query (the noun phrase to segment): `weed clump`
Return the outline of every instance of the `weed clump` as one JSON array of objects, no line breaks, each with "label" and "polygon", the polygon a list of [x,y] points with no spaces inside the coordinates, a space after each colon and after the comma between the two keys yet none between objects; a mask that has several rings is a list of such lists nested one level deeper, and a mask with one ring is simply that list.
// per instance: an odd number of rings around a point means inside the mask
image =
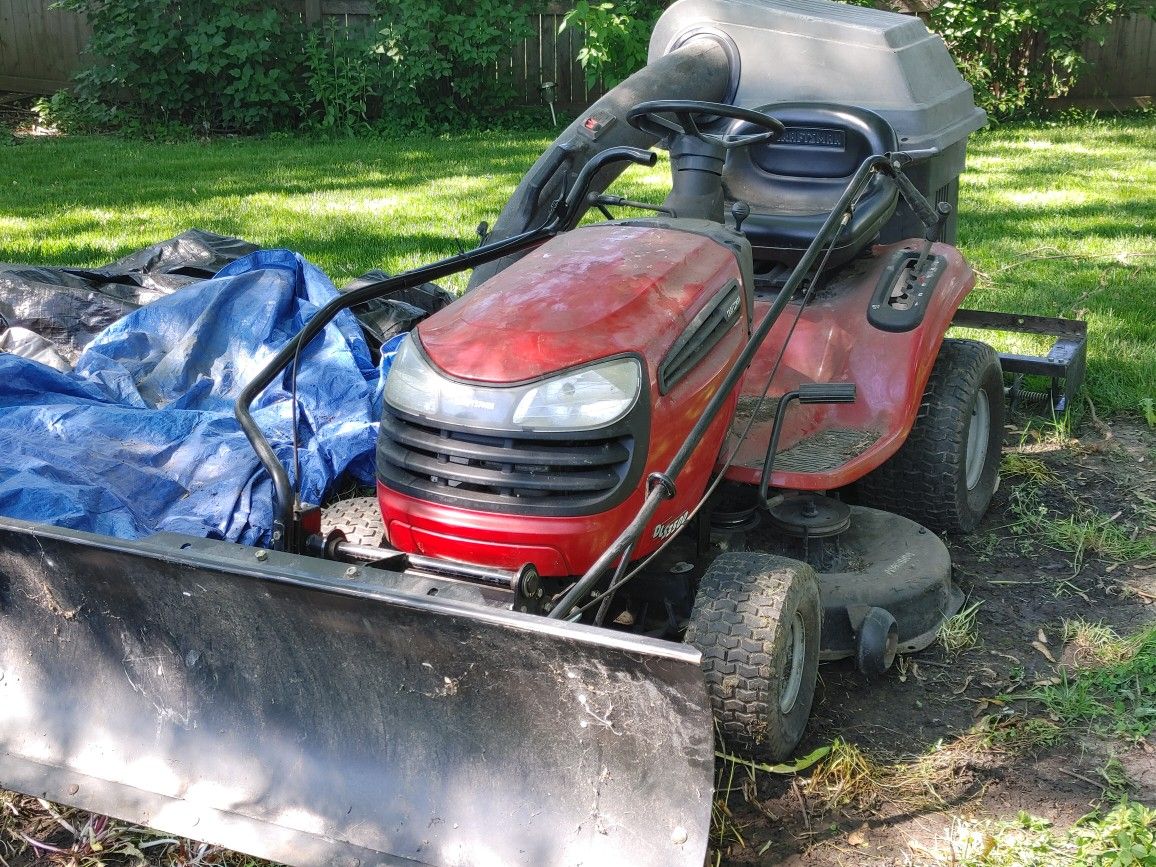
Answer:
[{"label": "weed clump", "polygon": [[1093,812],[1081,818],[1069,829],[1059,830],[1045,820],[1021,811],[1014,819],[978,821],[956,820],[938,845],[928,848],[919,847],[933,864],[957,867],[1049,867],[1054,864],[1069,867],[1151,867],[1156,864],[1156,811],[1139,804],[1124,801],[1106,812]]},{"label": "weed clump", "polygon": [[948,654],[955,655],[976,646],[979,641],[979,631],[977,619],[978,611],[982,603],[978,601],[962,608],[953,616],[946,619],[941,627],[938,638],[941,645]]},{"label": "weed clump", "polygon": [[1061,670],[1059,682],[1024,693],[1021,697],[1036,700],[1044,706],[1052,720],[1068,728],[1089,728],[1100,734],[1139,741],[1156,731],[1156,626],[1133,638],[1121,639],[1103,627],[1080,622],[1068,627],[1072,641],[1099,642],[1091,645],[1089,661],[1095,663],[1095,654],[1100,654],[1100,663],[1087,668]]}]

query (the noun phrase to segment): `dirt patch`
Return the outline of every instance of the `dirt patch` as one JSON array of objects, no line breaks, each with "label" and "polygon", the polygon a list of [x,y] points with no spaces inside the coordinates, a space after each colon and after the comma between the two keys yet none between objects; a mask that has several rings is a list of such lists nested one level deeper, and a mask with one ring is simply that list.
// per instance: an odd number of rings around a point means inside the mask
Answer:
[{"label": "dirt patch", "polygon": [[32,108],[38,97],[25,94],[4,91],[0,90],[0,144],[11,144],[16,143],[15,132],[30,132],[35,125],[36,115]]},{"label": "dirt patch", "polygon": [[[1059,740],[1039,707],[1026,702],[1003,702],[999,697],[1049,682],[1078,660],[1063,648],[1062,623],[1077,618],[1105,624],[1126,636],[1156,621],[1156,562],[1152,559],[1125,562],[1096,550],[1096,544],[1124,546],[1156,528],[1156,433],[1142,425],[1116,421],[1110,428],[1081,430],[1078,439],[1037,441],[1009,429],[1007,450],[1015,453],[991,509],[979,531],[967,538],[948,539],[956,581],[977,609],[978,640],[974,647],[950,655],[938,644],[902,660],[883,677],[868,683],[849,662],[823,666],[809,733],[800,753],[840,738],[873,764],[874,780],[834,807],[813,780],[765,774],[734,788],[728,802],[735,830],[722,851],[722,864],[869,865],[930,863],[960,820],[1013,817],[1022,810],[1065,826],[1090,811],[1110,785],[1103,768],[1111,758],[1118,762],[1132,798],[1156,804],[1156,744],[1108,743],[1095,738]],[[1071,550],[1069,534],[1078,541],[1081,524],[1100,528],[1101,536],[1089,536],[1085,550]],[[1024,518],[1032,508],[1050,521],[1044,530]],[[1063,515],[1080,518],[1060,527]],[[905,781],[888,789],[887,779]]]}]

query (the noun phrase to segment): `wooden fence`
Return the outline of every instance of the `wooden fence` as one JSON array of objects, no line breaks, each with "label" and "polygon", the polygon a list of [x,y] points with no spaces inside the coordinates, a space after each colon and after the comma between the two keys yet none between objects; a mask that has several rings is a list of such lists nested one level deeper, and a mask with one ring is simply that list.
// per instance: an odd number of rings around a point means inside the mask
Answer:
[{"label": "wooden fence", "polygon": [[[0,0],[0,89],[32,93],[50,93],[67,86],[73,73],[86,61],[82,53],[90,31],[80,15],[53,7],[53,0]],[[1103,46],[1091,42],[1085,50],[1091,66],[1073,91],[1059,104],[1123,108],[1149,104],[1156,98],[1156,24],[1144,16],[1116,22]],[[601,92],[589,89],[576,56],[581,44],[581,33],[568,29],[559,35],[558,28],[568,5],[562,0],[547,0],[543,13],[536,17],[536,33],[529,38],[513,45],[503,65],[516,84],[518,104],[544,106],[542,85],[552,81],[555,104],[563,111],[575,111],[589,104]],[[372,23],[373,0],[279,0],[288,8],[298,10],[308,24],[319,25],[331,21],[355,31],[366,31]]]},{"label": "wooden fence", "polygon": [[1064,97],[1054,101],[1058,104],[1119,110],[1138,107],[1150,107],[1156,99],[1156,22],[1146,16],[1138,15],[1116,22],[1111,28],[1102,46],[1092,41],[1085,48],[1084,54],[1089,65],[1074,88]]},{"label": "wooden fence", "polygon": [[[581,110],[602,92],[587,87],[584,72],[576,57],[582,43],[581,32],[570,28],[559,34],[559,28],[569,5],[560,1],[544,4],[543,10],[534,20],[534,34],[527,39],[512,44],[509,55],[500,63],[501,73],[510,75],[516,89],[515,102],[522,105],[543,105],[545,96],[542,85],[552,82],[555,105],[564,110]],[[288,8],[300,8],[307,24],[321,24],[332,20],[356,32],[366,31],[374,19],[372,0],[287,0]]]},{"label": "wooden fence", "polygon": [[0,0],[0,89],[32,93],[51,93],[68,85],[72,75],[82,64],[82,52],[89,36],[88,26],[81,17],[71,12],[52,8],[53,0]]}]

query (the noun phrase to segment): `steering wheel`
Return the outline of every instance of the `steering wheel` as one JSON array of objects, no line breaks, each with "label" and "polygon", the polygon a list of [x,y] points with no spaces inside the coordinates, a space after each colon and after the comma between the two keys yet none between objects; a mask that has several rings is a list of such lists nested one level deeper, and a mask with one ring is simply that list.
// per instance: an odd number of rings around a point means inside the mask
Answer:
[{"label": "steering wheel", "polygon": [[[630,110],[626,118],[631,126],[658,138],[665,146],[673,135],[689,135],[728,150],[775,140],[786,130],[780,121],[764,113],[727,104],[693,100],[654,100],[638,104]],[[696,120],[713,119],[719,117],[742,120],[760,128],[762,132],[743,135],[729,135],[703,132]]]}]

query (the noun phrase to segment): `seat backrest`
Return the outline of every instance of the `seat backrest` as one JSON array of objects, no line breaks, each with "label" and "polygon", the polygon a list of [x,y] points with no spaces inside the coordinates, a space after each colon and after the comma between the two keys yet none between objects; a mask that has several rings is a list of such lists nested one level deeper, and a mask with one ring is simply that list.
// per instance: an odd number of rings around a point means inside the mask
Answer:
[{"label": "seat backrest", "polygon": [[[895,132],[888,122],[873,112],[857,107],[815,102],[794,102],[769,105],[757,109],[781,121],[787,129],[777,141],[729,151],[723,174],[724,191],[728,201],[743,199],[756,212],[815,213],[832,207],[863,160],[872,155],[897,151],[898,144]],[[743,121],[734,121],[726,131],[731,134],[752,134],[761,130]]]}]

